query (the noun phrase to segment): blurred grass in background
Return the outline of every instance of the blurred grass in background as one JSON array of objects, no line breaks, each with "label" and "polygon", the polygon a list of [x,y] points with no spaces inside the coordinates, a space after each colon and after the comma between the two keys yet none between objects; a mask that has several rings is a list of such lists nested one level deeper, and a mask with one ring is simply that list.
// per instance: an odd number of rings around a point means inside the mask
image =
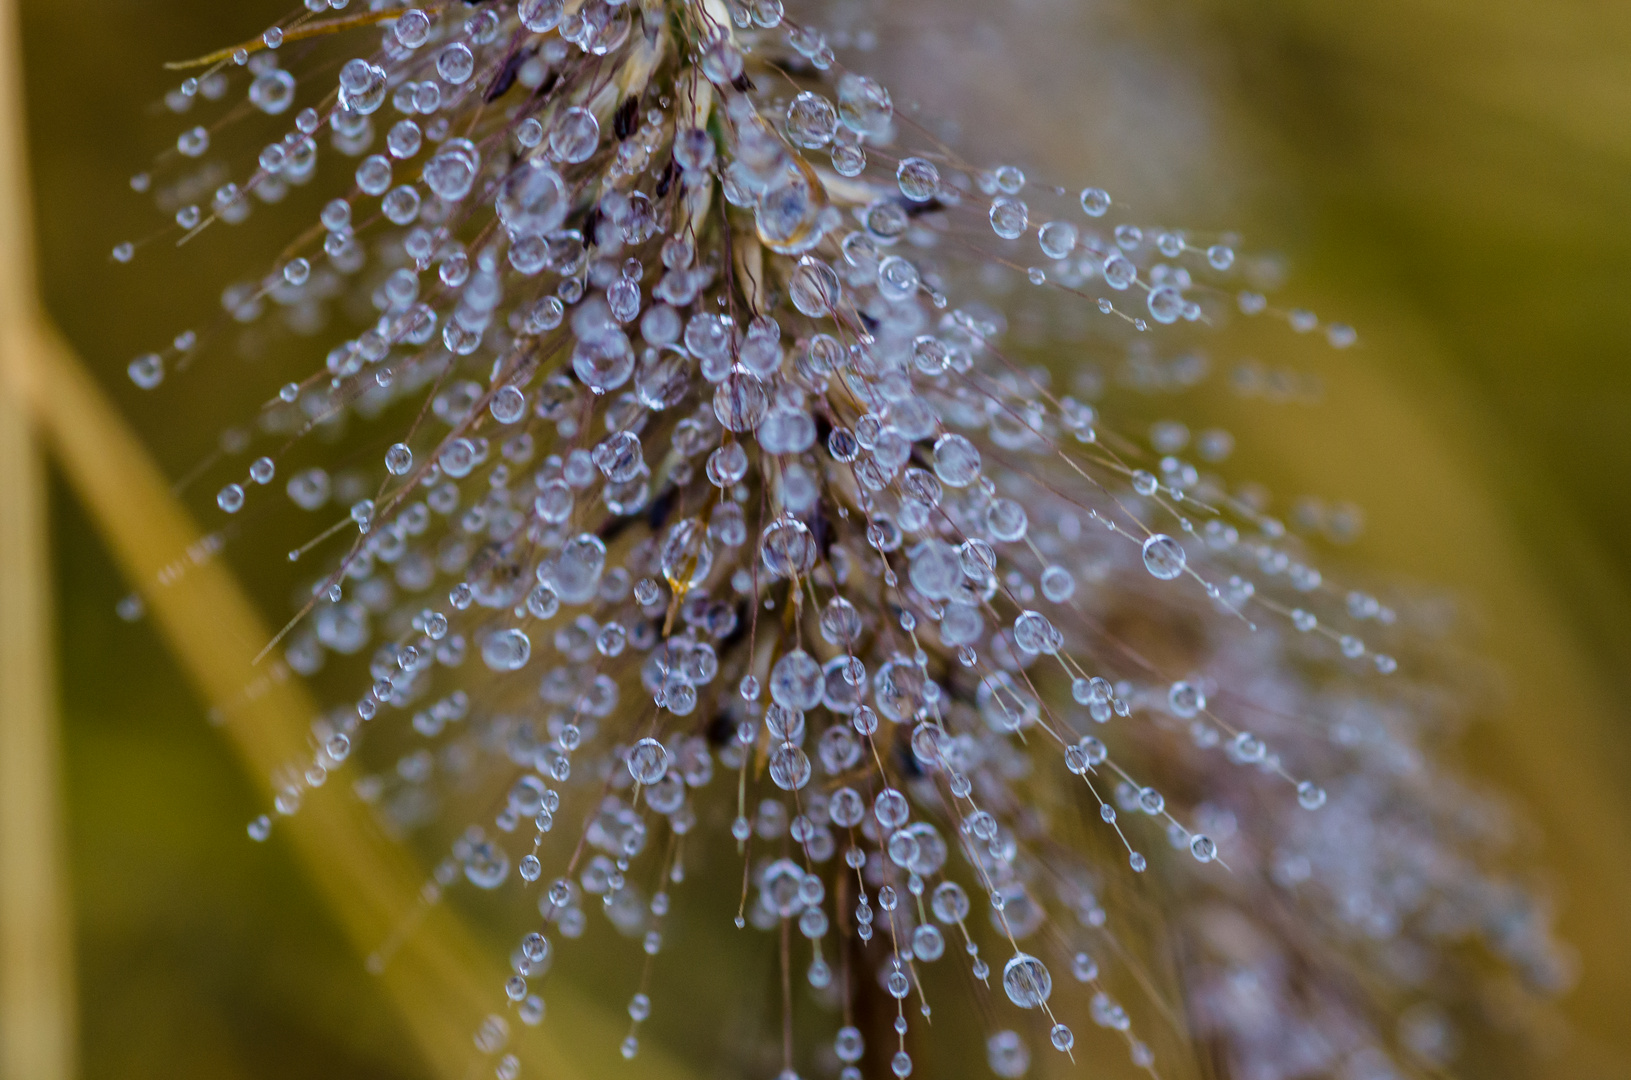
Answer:
[{"label": "blurred grass in background", "polygon": [[[961,75],[996,101],[1046,85],[1011,136],[1066,177],[1138,176],[1137,161],[1104,161],[1109,152],[1185,163],[1159,139],[1201,140],[1217,172],[1180,166],[1152,199],[1181,223],[1238,228],[1250,249],[1284,251],[1292,269],[1284,296],[1360,328],[1362,347],[1338,355],[1283,341],[1328,387],[1319,407],[1274,407],[1224,396],[1205,407],[1231,424],[1241,444],[1235,467],[1287,497],[1310,493],[1363,505],[1368,526],[1353,561],[1451,590],[1476,626],[1505,706],[1466,740],[1470,766],[1513,791],[1544,832],[1566,934],[1583,952],[1583,981],[1565,1009],[1580,1034],[1556,1074],[1622,1076],[1631,1046],[1631,935],[1624,927],[1631,792],[1631,499],[1631,213],[1631,7],[1550,0],[1335,3],[1157,0],[1139,7],[928,0],[877,12],[879,21],[945,17],[950,27],[1035,18],[1040,7],[1080,37],[1081,66],[1037,72],[1000,51]],[[281,847],[247,844],[243,823],[263,809],[149,628],[114,618],[121,583],[69,493],[52,489],[85,1077],[420,1076],[397,1020]],[[151,232],[158,218],[125,183],[180,126],[155,105],[171,81],[158,65],[258,33],[282,8],[185,0],[27,0],[22,7],[42,278],[51,311],[147,437],[160,464],[177,476],[213,446],[224,424],[249,415],[266,390],[253,379],[191,379],[156,397],[132,391],[121,373],[130,356],[205,318],[226,281],[282,234],[310,197],[174,253],[153,250],[128,269],[109,264],[112,243]],[[1204,122],[1173,135],[1150,109],[1132,131],[1116,128],[1118,105],[1070,95],[1095,81],[1087,50],[1105,26],[1181,77]]]}]

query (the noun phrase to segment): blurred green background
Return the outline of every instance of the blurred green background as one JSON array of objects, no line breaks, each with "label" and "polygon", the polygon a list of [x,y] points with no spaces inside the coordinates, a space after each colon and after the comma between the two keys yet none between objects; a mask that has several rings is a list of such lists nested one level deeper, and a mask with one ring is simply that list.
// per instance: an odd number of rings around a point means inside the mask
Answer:
[{"label": "blurred green background", "polygon": [[[886,31],[872,68],[887,80],[896,27],[910,83],[915,31],[928,26],[950,44],[992,38],[948,77],[979,141],[982,115],[1008,121],[1007,139],[1063,176],[1110,177],[1177,221],[1238,229],[1250,248],[1283,251],[1292,272],[1285,295],[1361,329],[1361,347],[1310,362],[1327,388],[1318,407],[1278,408],[1222,401],[1241,442],[1240,462],[1284,494],[1314,493],[1363,505],[1368,526],[1353,559],[1448,588],[1464,602],[1502,688],[1504,709],[1466,741],[1470,767],[1508,787],[1544,831],[1565,933],[1584,955],[1582,983],[1565,1007],[1578,1035],[1556,1075],[1626,1076],[1631,1008],[1631,859],[1631,603],[1631,212],[1631,5],[1577,0],[1485,0],[1077,3],[1036,0],[926,0],[843,7]],[[149,627],[115,618],[121,583],[83,514],[60,484],[52,492],[85,1077],[417,1076],[420,1068],[378,991],[280,847],[247,844],[243,825],[262,808]],[[211,447],[222,424],[258,401],[264,387],[218,388],[219,400],[139,397],[121,374],[130,357],[201,319],[243,257],[233,234],[124,269],[107,261],[113,242],[152,231],[154,212],[125,185],[180,126],[156,104],[173,79],[159,65],[253,35],[284,11],[275,5],[184,0],[25,0],[23,33],[42,271],[49,308],[175,476]]]}]

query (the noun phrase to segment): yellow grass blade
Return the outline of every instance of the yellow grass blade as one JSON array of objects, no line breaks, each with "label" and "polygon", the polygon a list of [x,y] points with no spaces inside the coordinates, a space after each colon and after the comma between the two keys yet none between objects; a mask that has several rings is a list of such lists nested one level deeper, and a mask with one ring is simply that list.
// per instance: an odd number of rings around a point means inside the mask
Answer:
[{"label": "yellow grass blade", "polygon": [[19,402],[0,395],[0,1080],[66,1080],[74,1074],[74,1002],[71,907],[66,877],[61,769],[56,720],[44,469]]},{"label": "yellow grass blade", "polygon": [[[68,1080],[75,1072],[75,1020],[71,912],[66,869],[63,800],[54,689],[50,603],[51,583],[43,464],[34,443],[24,404],[13,393],[0,393],[0,1080]],[[13,333],[32,288],[32,235],[27,210],[27,188],[19,163],[0,161],[0,334],[0,392],[22,362]],[[15,21],[10,3],[0,0],[0,152],[23,145]]]}]

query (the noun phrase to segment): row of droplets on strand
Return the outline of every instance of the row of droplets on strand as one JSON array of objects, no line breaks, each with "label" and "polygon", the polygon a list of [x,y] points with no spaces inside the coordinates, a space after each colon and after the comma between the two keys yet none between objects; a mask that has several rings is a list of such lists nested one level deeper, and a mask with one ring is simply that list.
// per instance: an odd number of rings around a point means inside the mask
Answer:
[{"label": "row of droplets on strand", "polygon": [[[1200,863],[1219,854],[1082,726],[1128,716],[1142,699],[1239,763],[1292,778],[1264,742],[1215,715],[1200,684],[1165,677],[1092,643],[1096,618],[1081,603],[1068,555],[1102,547],[1108,567],[1142,566],[1146,580],[1198,582],[1223,619],[1256,605],[1385,670],[1392,664],[1310,611],[1335,591],[1275,543],[1281,532],[1178,461],[1159,478],[1110,447],[1092,406],[1050,394],[1042,377],[1003,353],[995,313],[948,304],[969,267],[1000,266],[1117,315],[1113,298],[1087,296],[1091,281],[1143,299],[1128,326],[1203,322],[1223,294],[1193,276],[1230,273],[1232,249],[1122,224],[1109,238],[1060,218],[1035,228],[1040,268],[1017,247],[1032,228],[1020,170],[970,171],[942,146],[893,161],[894,113],[883,87],[851,72],[837,75],[837,107],[812,89],[780,102],[768,87],[802,57],[802,78],[822,85],[835,62],[812,30],[789,26],[784,40],[715,34],[698,7],[671,4],[686,45],[652,48],[648,6],[526,4],[399,14],[376,55],[344,64],[337,94],[297,114],[295,132],[261,150],[251,178],[174,212],[186,238],[312,177],[325,126],[339,154],[360,157],[353,194],[328,204],[310,241],[327,259],[291,252],[261,281],[227,291],[223,325],[310,303],[376,264],[376,326],[331,351],[323,371],[281,390],[262,427],[294,438],[220,493],[220,508],[236,514],[303,434],[348,411],[372,415],[414,394],[449,431],[433,438],[423,415],[385,454],[381,489],[348,510],[360,538],[321,582],[285,657],[301,671],[367,647],[373,616],[388,624],[366,695],[327,725],[314,760],[278,797],[282,813],[347,757],[360,726],[387,708],[413,709],[437,674],[457,682],[472,646],[487,672],[414,714],[414,730],[430,738],[511,693],[542,629],[571,664],[545,676],[546,731],[520,736],[500,831],[531,819],[536,836],[517,876],[541,881],[543,848],[580,749],[599,749],[585,797],[605,795],[542,909],[566,937],[582,930],[582,894],[598,892],[613,915],[653,825],[672,831],[670,880],[681,875],[678,842],[696,822],[686,791],[719,760],[738,774],[734,839],[787,837],[799,856],[747,865],[756,918],[794,919],[816,951],[808,982],[828,983],[825,864],[845,828],[857,906],[837,921],[863,945],[886,912],[882,986],[899,1004],[893,1072],[909,1074],[904,1003],[955,923],[983,980],[963,886],[943,875],[947,844],[929,820],[912,821],[912,798],[952,828],[1008,948],[1002,987],[1016,1006],[1047,1011],[1052,982],[1046,963],[1019,946],[1048,915],[1014,870],[1024,845],[977,789],[985,761],[1029,731],[1055,745],[1138,871],[1145,867],[1117,813],[1149,816]],[[299,22],[228,61],[252,69],[251,105],[274,116],[293,108],[296,81],[271,61]],[[510,876],[501,844],[466,834],[437,876],[494,888]],[[549,946],[530,936],[506,991],[524,1020],[542,1015],[531,989]],[[1285,604],[1228,570],[1279,561],[1300,602]],[[700,692],[729,670],[722,738],[697,729]],[[408,593],[452,577],[446,609],[389,602],[383,569]],[[799,810],[746,812],[763,775]],[[178,139],[175,163],[204,158],[214,135],[198,127]],[[326,481],[308,470],[289,484],[297,503],[327,502]],[[1102,1026],[1127,1032],[1126,1013],[1099,990],[1091,1014]],[[818,740],[819,788],[804,743],[805,715],[833,718]],[[365,154],[386,98],[399,113],[380,154]],[[130,367],[137,384],[157,386],[166,365],[155,353]],[[1109,212],[1109,196],[1090,188],[1076,201],[1091,221]],[[845,1025],[834,1051],[853,1068],[862,1036]],[[765,33],[781,23],[777,6],[739,9]],[[208,96],[219,69],[181,87],[181,97]],[[997,1033],[992,1058],[1013,1066],[1012,1032]],[[1079,710],[1050,707],[1050,684],[1067,686]],[[1068,1052],[1074,1036],[1049,1014],[1050,1041]],[[637,680],[653,707],[618,708]],[[1317,808],[1324,793],[1300,779],[1298,801]],[[1249,315],[1267,305],[1250,291],[1232,301]],[[1082,953],[1071,967],[1091,984],[1097,967]],[[1144,524],[1163,515],[1176,522],[1179,539]],[[637,1025],[651,1009],[643,989],[629,1008]],[[518,64],[519,30],[542,39]],[[412,753],[395,770],[404,781],[425,762]],[[190,357],[202,339],[183,334],[174,349]],[[1265,537],[1243,543],[1231,517]],[[440,532],[435,555],[412,548]],[[522,106],[497,107],[516,86]]]}]

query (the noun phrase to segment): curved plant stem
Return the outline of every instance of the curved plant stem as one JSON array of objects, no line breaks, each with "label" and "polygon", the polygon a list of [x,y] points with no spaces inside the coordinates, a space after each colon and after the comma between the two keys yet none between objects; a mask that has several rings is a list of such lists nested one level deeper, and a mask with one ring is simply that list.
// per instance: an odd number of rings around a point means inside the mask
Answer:
[{"label": "curved plant stem", "polygon": [[[68,882],[59,737],[56,712],[45,472],[23,403],[12,393],[0,393],[0,1080],[66,1080],[75,1073],[75,1022],[71,902]],[[0,162],[0,391],[23,362],[15,334],[32,285],[32,240],[20,167]],[[0,149],[21,144],[16,28],[9,3],[0,3]]]},{"label": "curved plant stem", "polygon": [[0,395],[0,1077],[4,1080],[65,1080],[75,1073],[71,906],[67,881],[60,754],[55,703],[44,468],[19,402]]}]

